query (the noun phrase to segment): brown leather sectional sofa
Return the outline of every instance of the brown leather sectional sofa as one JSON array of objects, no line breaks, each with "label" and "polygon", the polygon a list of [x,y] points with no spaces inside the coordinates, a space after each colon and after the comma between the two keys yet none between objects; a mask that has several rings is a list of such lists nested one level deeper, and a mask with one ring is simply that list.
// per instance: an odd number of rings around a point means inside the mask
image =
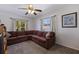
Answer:
[{"label": "brown leather sectional sofa", "polygon": [[10,31],[9,33],[12,35],[8,38],[8,45],[10,45],[18,43],[29,40],[31,40],[43,47],[47,49],[51,48],[55,43],[55,33],[53,32],[45,32],[33,30],[29,31],[19,32]]}]

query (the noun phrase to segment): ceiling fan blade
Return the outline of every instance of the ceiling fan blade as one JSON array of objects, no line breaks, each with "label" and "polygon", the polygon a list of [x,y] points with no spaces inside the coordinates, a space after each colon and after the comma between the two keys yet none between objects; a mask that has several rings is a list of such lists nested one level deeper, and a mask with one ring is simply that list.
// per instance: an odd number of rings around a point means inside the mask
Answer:
[{"label": "ceiling fan blade", "polygon": [[27,12],[24,14],[27,15],[29,13]]},{"label": "ceiling fan blade", "polygon": [[41,12],[43,11],[39,9],[35,9],[35,11]]},{"label": "ceiling fan blade", "polygon": [[38,14],[34,12],[34,15],[36,15]]},{"label": "ceiling fan blade", "polygon": [[27,8],[18,8],[21,9],[27,10]]}]

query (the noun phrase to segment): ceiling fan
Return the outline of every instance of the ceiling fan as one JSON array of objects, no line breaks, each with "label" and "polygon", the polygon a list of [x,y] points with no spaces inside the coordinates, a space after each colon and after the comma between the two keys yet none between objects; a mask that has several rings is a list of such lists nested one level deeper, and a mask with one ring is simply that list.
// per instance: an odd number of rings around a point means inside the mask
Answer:
[{"label": "ceiling fan", "polygon": [[26,11],[25,15],[30,14],[38,15],[37,14],[37,12],[42,12],[42,10],[38,9],[36,9],[32,6],[34,5],[29,4],[29,6],[28,4],[26,8],[18,8],[20,9],[27,10],[27,13]]}]

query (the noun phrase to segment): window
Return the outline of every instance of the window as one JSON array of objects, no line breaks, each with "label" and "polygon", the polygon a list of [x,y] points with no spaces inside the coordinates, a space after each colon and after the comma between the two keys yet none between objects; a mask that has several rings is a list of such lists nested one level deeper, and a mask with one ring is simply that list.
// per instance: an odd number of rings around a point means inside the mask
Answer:
[{"label": "window", "polygon": [[22,20],[17,20],[16,23],[16,31],[24,31],[28,29],[28,21]]},{"label": "window", "polygon": [[41,20],[41,30],[44,31],[51,31],[52,30],[51,27],[51,17],[47,17],[49,18],[45,18]]}]

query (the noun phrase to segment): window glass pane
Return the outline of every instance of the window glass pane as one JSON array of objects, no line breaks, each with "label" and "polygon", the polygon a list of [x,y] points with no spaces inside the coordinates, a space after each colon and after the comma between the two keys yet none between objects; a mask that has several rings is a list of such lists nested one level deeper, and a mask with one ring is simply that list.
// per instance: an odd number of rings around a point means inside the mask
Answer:
[{"label": "window glass pane", "polygon": [[49,17],[42,20],[42,27],[41,27],[43,31],[51,31],[51,17]]},{"label": "window glass pane", "polygon": [[49,17],[44,19],[43,20],[43,24],[50,24],[50,18]]}]

